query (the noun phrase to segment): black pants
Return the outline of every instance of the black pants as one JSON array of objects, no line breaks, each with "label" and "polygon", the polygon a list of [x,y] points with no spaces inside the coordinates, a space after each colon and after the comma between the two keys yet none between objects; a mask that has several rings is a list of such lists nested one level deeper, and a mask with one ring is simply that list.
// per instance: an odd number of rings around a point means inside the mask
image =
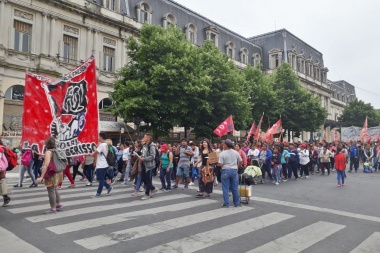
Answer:
[{"label": "black pants", "polygon": [[261,169],[262,173],[262,178],[265,179],[265,172],[267,172],[269,176],[270,180],[273,180],[271,172],[270,164],[269,162],[265,162],[267,163],[263,164]]},{"label": "black pants", "polygon": [[309,176],[309,165],[307,164],[305,165],[301,165],[300,175],[303,176],[303,175],[308,176]]},{"label": "black pants", "polygon": [[355,169],[355,171],[357,171],[359,167],[359,159],[355,158],[350,158],[350,164],[349,171],[352,171],[353,166]]},{"label": "black pants", "polygon": [[296,180],[298,177],[298,164],[295,162],[290,162],[287,167],[288,167],[288,179],[291,179],[292,175],[292,172]]},{"label": "black pants", "polygon": [[282,163],[282,172],[284,179],[288,179],[288,172],[287,168],[288,164],[286,163]]},{"label": "black pants", "polygon": [[86,176],[81,172],[79,170],[80,163],[76,164],[78,165],[73,165],[73,179],[74,181],[77,174],[83,177],[81,178],[83,178]]},{"label": "black pants", "polygon": [[328,173],[329,176],[330,174],[330,164],[328,161],[327,163],[323,163],[322,166],[322,175],[326,174],[325,173],[325,169],[327,169]]},{"label": "black pants", "polygon": [[150,191],[155,190],[155,188],[152,183],[152,181],[153,171],[151,170],[146,171],[145,166],[142,171],[142,183],[143,181],[146,187],[145,195],[150,196]]}]

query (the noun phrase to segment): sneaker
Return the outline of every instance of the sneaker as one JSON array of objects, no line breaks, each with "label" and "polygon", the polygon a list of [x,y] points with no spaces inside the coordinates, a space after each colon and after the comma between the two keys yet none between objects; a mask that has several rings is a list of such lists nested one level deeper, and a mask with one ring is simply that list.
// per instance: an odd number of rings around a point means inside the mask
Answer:
[{"label": "sneaker", "polygon": [[18,188],[19,187],[23,187],[21,183],[21,185],[17,184],[12,187]]},{"label": "sneaker", "polygon": [[37,187],[38,185],[34,183],[28,187],[31,187],[29,188],[33,187]]},{"label": "sneaker", "polygon": [[144,192],[146,190],[144,188],[140,188],[139,192]]},{"label": "sneaker", "polygon": [[75,188],[77,186],[73,185],[71,185],[66,188]]},{"label": "sneaker", "polygon": [[146,195],[145,195],[140,199],[142,200],[146,200],[150,199],[150,196]]},{"label": "sneaker", "polygon": [[346,183],[342,183],[342,186],[346,185],[344,184]]},{"label": "sneaker", "polygon": [[192,186],[196,185],[192,182],[188,184],[190,185],[188,186]]},{"label": "sneaker", "polygon": [[163,187],[159,189],[161,190],[159,191],[165,191],[167,189]]},{"label": "sneaker", "polygon": [[63,207],[63,205],[57,205],[56,208],[57,211],[62,211]]},{"label": "sneaker", "polygon": [[341,187],[341,184],[336,185],[339,187]]},{"label": "sneaker", "polygon": [[113,185],[116,181],[115,177],[114,179],[111,180],[111,185]]},{"label": "sneaker", "polygon": [[173,189],[177,189],[178,187],[179,186],[175,185],[174,184]]},{"label": "sneaker", "polygon": [[52,209],[45,211],[44,214],[56,214],[57,212],[57,210],[50,210]]},{"label": "sneaker", "polygon": [[121,178],[117,181],[120,182],[124,182],[124,180],[125,179]]},{"label": "sneaker", "polygon": [[224,204],[220,207],[223,208],[229,208],[229,206]]},{"label": "sneaker", "polygon": [[107,194],[105,195],[109,196],[111,191],[112,191],[113,187],[109,187],[111,188],[107,189]]},{"label": "sneaker", "polygon": [[350,173],[352,173],[352,170],[347,171]]},{"label": "sneaker", "polygon": [[85,185],[88,186],[92,186],[92,184],[93,183],[89,182]]},{"label": "sneaker", "polygon": [[154,196],[158,191],[158,190],[156,187],[155,189],[150,191],[150,197]]},{"label": "sneaker", "polygon": [[86,177],[84,177],[81,179],[79,180],[82,181],[82,182],[86,180]]},{"label": "sneaker", "polygon": [[310,178],[308,177],[310,176],[305,176],[306,179]]},{"label": "sneaker", "polygon": [[275,182],[275,185],[279,185],[279,182]]},{"label": "sneaker", "polygon": [[5,199],[3,205],[1,206],[6,207],[8,205],[11,199],[10,197],[9,197]]},{"label": "sneaker", "polygon": [[241,204],[237,205],[234,206],[236,207],[243,207],[243,205]]},{"label": "sneaker", "polygon": [[185,185],[183,189],[184,190],[188,190],[189,188],[189,187]]},{"label": "sneaker", "polygon": [[128,185],[128,181],[124,181],[120,184],[123,185]]},{"label": "sneaker", "polygon": [[96,193],[96,194],[90,197],[94,198],[99,198],[100,196],[100,194]]},{"label": "sneaker", "polygon": [[302,179],[306,178],[303,176],[298,177],[301,179]]},{"label": "sneaker", "polygon": [[171,192],[171,189],[165,189],[164,192]]},{"label": "sneaker", "polygon": [[139,192],[135,190],[131,195],[131,196],[135,196],[134,197],[139,195]]},{"label": "sneaker", "polygon": [[321,171],[317,170],[316,173],[319,173]]},{"label": "sneaker", "polygon": [[288,180],[287,179],[283,179],[282,182],[287,182]]}]

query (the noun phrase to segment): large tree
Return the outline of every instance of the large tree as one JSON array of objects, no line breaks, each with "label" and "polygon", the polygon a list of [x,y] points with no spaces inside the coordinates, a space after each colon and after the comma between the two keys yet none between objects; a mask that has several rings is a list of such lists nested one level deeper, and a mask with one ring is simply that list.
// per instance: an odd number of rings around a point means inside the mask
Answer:
[{"label": "large tree", "polygon": [[374,108],[370,103],[365,103],[364,101],[360,100],[353,100],[345,107],[343,112],[341,116],[339,117],[339,121],[344,127],[355,126],[362,127],[366,117],[368,116],[368,126],[371,127],[378,126],[380,123],[380,116]]},{"label": "large tree", "polygon": [[119,71],[119,78],[110,97],[115,101],[112,111],[126,121],[133,121],[137,118],[147,123],[146,130],[151,130],[156,137],[166,135],[176,126],[193,127],[195,133],[199,136],[212,136],[212,131],[226,118],[232,114],[237,128],[245,127],[250,113],[250,106],[247,98],[244,94],[244,77],[239,70],[235,68],[232,62],[213,45],[207,41],[204,47],[196,47],[186,40],[181,30],[173,27],[166,29],[157,26],[145,25],[142,30],[138,41],[133,38],[129,41],[128,46],[129,63]]},{"label": "large tree", "polygon": [[294,72],[289,64],[282,64],[274,73],[272,78],[273,84],[272,82],[273,87],[277,94],[278,101],[273,103],[278,103],[281,107],[281,113],[283,121],[283,128],[294,132],[307,131],[314,131],[324,124],[327,114],[326,109],[322,108],[318,97],[314,97],[311,93],[301,86],[298,76]]}]

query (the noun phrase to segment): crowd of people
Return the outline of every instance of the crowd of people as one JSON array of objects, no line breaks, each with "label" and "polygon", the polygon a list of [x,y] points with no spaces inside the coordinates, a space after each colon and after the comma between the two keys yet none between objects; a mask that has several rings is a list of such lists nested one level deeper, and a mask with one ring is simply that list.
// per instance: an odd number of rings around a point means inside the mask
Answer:
[{"label": "crowd of people", "polygon": [[[198,182],[198,190],[194,197],[201,198],[210,198],[214,188],[222,183],[223,199],[223,207],[230,207],[229,192],[233,197],[233,205],[237,207],[241,206],[238,189],[239,181],[239,174],[243,173],[245,168],[251,165],[259,166],[262,172],[261,183],[270,182],[277,186],[290,180],[306,179],[313,175],[329,176],[332,171],[336,171],[338,187],[345,185],[346,167],[348,172],[358,172],[360,162],[368,164],[377,172],[380,162],[380,147],[378,143],[368,143],[354,142],[346,143],[336,142],[330,143],[317,141],[313,142],[296,143],[280,142],[270,144],[263,142],[247,143],[235,143],[228,139],[218,144],[212,144],[207,138],[198,143],[183,138],[180,144],[166,144],[158,142],[153,143],[151,134],[146,134],[142,140],[120,144],[116,147],[112,145],[112,141],[103,133],[99,133],[99,144],[93,154],[68,159],[68,163],[63,170],[50,175],[49,171],[56,160],[53,158],[56,145],[54,138],[49,138],[45,144],[48,150],[43,157],[29,149],[22,150],[19,182],[13,187],[23,187],[24,175],[26,171],[32,180],[30,187],[36,187],[43,181],[47,189],[51,208],[45,213],[52,214],[63,209],[58,190],[62,188],[62,182],[66,176],[70,182],[69,188],[74,188],[77,175],[81,176],[80,181],[87,181],[86,186],[91,187],[96,179],[99,183],[96,192],[92,197],[97,198],[101,196],[104,186],[108,196],[111,192],[114,184],[133,185],[132,197],[142,195],[141,200],[147,200],[154,196],[158,191],[168,192],[177,189],[183,184],[183,190],[188,190]],[[159,177],[161,183],[161,187],[154,187],[152,180],[155,175]],[[10,202],[10,196],[4,195],[4,207]],[[5,178],[6,172],[0,167],[0,179]],[[110,162],[108,153],[114,154],[114,162]],[[210,161],[211,153],[217,156],[217,160]]]}]

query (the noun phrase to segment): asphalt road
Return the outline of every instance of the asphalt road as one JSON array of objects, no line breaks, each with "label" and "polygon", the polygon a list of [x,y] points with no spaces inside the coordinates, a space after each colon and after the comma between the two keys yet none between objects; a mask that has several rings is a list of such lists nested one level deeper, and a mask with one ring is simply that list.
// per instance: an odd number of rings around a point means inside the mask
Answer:
[{"label": "asphalt road", "polygon": [[[330,176],[322,176],[316,174],[307,179],[292,180],[276,186],[270,183],[253,186],[253,196],[250,203],[242,208],[220,208],[222,203],[221,186],[216,187],[211,199],[197,199],[193,197],[196,193],[196,186],[191,190],[176,189],[169,193],[160,193],[150,200],[144,201],[130,195],[132,186],[115,185],[112,195],[94,199],[89,198],[95,191],[95,187],[85,187],[83,182],[78,182],[75,189],[61,189],[64,211],[54,215],[43,215],[43,211],[49,209],[45,187],[13,189],[12,201],[8,207],[0,208],[0,253],[20,252],[24,253],[77,252],[161,252],[165,253],[194,252],[214,253],[267,252],[308,252],[317,253],[330,252],[337,253],[380,252],[380,204],[377,197],[380,174],[347,173],[346,186],[337,188],[336,173],[332,172]],[[17,180],[15,175],[10,175],[9,185],[13,185]],[[155,185],[159,186],[157,177]]]}]

